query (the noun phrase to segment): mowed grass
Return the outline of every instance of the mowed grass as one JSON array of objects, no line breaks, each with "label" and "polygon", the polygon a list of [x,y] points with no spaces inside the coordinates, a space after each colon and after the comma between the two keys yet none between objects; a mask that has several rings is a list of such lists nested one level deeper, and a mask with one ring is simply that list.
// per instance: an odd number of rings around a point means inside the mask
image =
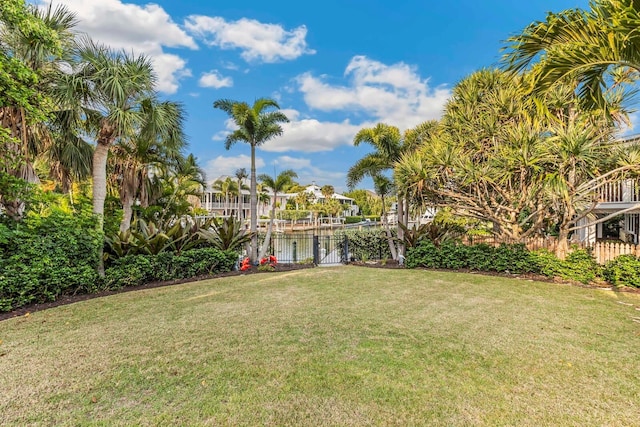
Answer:
[{"label": "mowed grass", "polygon": [[339,267],[223,278],[96,299],[0,322],[0,425],[325,425],[348,426],[379,425],[488,425],[542,426],[547,425],[640,425],[640,328],[639,296],[524,280],[456,273]]}]

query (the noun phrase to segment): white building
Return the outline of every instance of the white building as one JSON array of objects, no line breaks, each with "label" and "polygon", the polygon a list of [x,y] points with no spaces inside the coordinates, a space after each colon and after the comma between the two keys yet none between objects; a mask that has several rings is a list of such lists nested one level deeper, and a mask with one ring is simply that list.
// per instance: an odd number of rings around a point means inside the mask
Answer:
[{"label": "white building", "polygon": [[[576,236],[581,242],[593,243],[598,239],[613,238],[636,244],[640,243],[640,178],[635,178],[615,182],[604,185],[597,193],[597,203],[588,216],[577,225],[584,227],[577,230]],[[624,144],[640,143],[640,136],[632,136],[619,141]],[[608,217],[613,219],[607,222],[596,222]],[[621,216],[619,222],[615,217]]]},{"label": "white building", "polygon": [[[250,191],[245,189],[240,191],[240,195],[234,194],[227,195],[218,189],[214,189],[214,183],[218,181],[224,181],[228,176],[222,176],[217,179],[210,182],[202,194],[200,207],[207,211],[208,215],[225,217],[229,216],[233,216],[237,217],[239,211],[241,219],[246,219],[250,217]],[[357,215],[359,209],[354,200],[341,194],[335,193],[330,197],[339,201],[343,208],[340,216],[350,216]],[[325,198],[320,189],[315,183],[306,187],[305,192],[309,193],[311,203],[323,203]],[[258,217],[269,215],[273,197],[273,192],[267,190],[266,194],[269,200],[262,202],[258,200]],[[296,197],[298,193],[279,193],[276,200],[277,210],[285,210],[288,200]],[[233,177],[230,177],[232,181],[236,182]]]}]

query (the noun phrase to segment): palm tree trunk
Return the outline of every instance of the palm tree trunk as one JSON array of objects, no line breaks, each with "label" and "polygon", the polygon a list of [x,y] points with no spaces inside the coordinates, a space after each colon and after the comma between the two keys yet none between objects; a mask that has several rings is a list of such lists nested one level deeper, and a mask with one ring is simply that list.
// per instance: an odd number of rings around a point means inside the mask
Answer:
[{"label": "palm tree trunk", "polygon": [[400,225],[402,223],[406,226],[403,222],[404,222],[404,199],[398,194],[397,201],[397,220],[398,224],[397,228],[398,246],[398,256],[403,255],[404,257],[404,232]]},{"label": "palm tree trunk", "polygon": [[251,177],[250,190],[250,213],[251,217],[250,224],[250,231],[252,234],[251,239],[250,260],[254,265],[257,260],[258,243],[257,230],[257,184],[255,158],[255,144],[251,143],[251,169],[250,173]]},{"label": "palm tree trunk", "polygon": [[104,210],[104,204],[106,197],[106,168],[109,146],[102,143],[98,143],[94,151],[93,158],[93,169],[92,173],[93,183],[93,213],[99,216],[100,228],[102,229]]},{"label": "palm tree trunk", "polygon": [[381,213],[381,219],[387,238],[389,248],[393,261],[398,259],[396,248],[389,224],[387,218],[385,207],[385,201],[384,197],[381,197],[382,206]]},{"label": "palm tree trunk", "polygon": [[122,202],[123,208],[123,217],[120,226],[120,232],[124,232],[130,228],[133,211],[132,207],[134,203],[134,199],[129,193]]},{"label": "palm tree trunk", "polygon": [[[104,216],[104,204],[106,196],[106,167],[109,145],[98,140],[93,156],[93,169],[92,173],[93,183],[93,213],[97,216],[98,222],[97,227],[99,231],[103,232]],[[103,245],[99,245],[98,256],[98,264],[97,268],[99,276],[104,277]]]},{"label": "palm tree trunk", "polygon": [[274,193],[274,200],[271,211],[270,219],[267,230],[266,235],[258,256],[258,259],[261,259],[265,257],[269,246],[273,228],[274,220],[275,220],[276,200],[275,202],[276,197]]}]

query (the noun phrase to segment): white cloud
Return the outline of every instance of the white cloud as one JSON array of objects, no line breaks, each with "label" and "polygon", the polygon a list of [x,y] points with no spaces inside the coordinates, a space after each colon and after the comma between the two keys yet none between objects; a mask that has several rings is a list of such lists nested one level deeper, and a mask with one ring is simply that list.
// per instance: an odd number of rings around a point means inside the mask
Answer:
[{"label": "white cloud", "polygon": [[292,169],[297,171],[298,169],[309,168],[311,167],[311,160],[304,158],[297,158],[289,156],[280,156],[273,161],[273,164],[279,166],[283,169]]},{"label": "white cloud", "polygon": [[222,61],[221,64],[222,68],[229,70],[236,71],[234,70],[239,70],[239,66],[234,63],[230,61]]},{"label": "white cloud", "polygon": [[253,61],[271,63],[286,60],[293,60],[304,54],[315,54],[314,50],[308,48],[306,41],[307,28],[303,25],[288,31],[279,25],[262,23],[256,20],[244,18],[236,21],[227,21],[221,17],[211,17],[199,15],[191,15],[185,22],[185,27],[194,35],[202,38],[207,45],[214,46],[224,49],[240,49],[242,58],[249,62]]},{"label": "white cloud", "polygon": [[402,62],[390,65],[375,61],[363,56],[355,56],[346,67],[344,76],[350,78],[350,84],[346,86],[334,85],[325,82],[326,78],[314,76],[310,73],[302,74],[296,78],[300,90],[304,95],[305,102],[312,108],[324,111],[346,111],[366,114],[376,121],[381,121],[404,129],[412,127],[424,121],[439,118],[451,93],[446,87],[430,88],[428,80],[420,77],[415,68]]},{"label": "white cloud", "polygon": [[220,74],[217,70],[213,70],[207,73],[203,73],[199,81],[199,85],[202,87],[209,87],[217,89],[225,87],[233,87],[233,81],[231,77],[225,77]]},{"label": "white cloud", "polygon": [[283,109],[282,112],[289,118],[290,122],[282,124],[283,131],[283,135],[267,142],[261,146],[262,150],[270,152],[281,152],[292,151],[311,152],[330,151],[341,145],[350,145],[355,134],[364,126],[373,125],[370,123],[365,123],[358,125],[352,124],[348,119],[341,122],[321,121],[310,118],[301,118],[299,111],[288,109]]},{"label": "white cloud", "polygon": [[[137,54],[143,54],[151,58],[155,70],[158,77],[157,89],[166,93],[173,93],[177,91],[180,79],[191,75],[190,70],[186,68],[186,61],[177,55],[164,52],[163,47],[184,47],[192,49],[198,48],[193,38],[177,25],[161,6],[152,3],[142,6],[115,0],[88,1],[84,0],[55,0],[53,4],[61,4],[66,6],[77,15],[79,22],[77,29],[88,34],[96,41],[116,49],[120,49]],[[43,3],[50,4],[51,0],[44,0]]]},{"label": "white cloud", "polygon": [[[249,170],[251,163],[251,156],[243,155],[229,157],[219,156],[214,159],[208,161],[204,167],[208,182],[215,180],[222,175],[233,175],[237,169],[242,168]],[[261,168],[265,166],[264,160],[260,157],[256,157],[256,167]]]},{"label": "white cloud", "polygon": [[336,191],[340,191],[344,186],[346,175],[344,172],[334,172],[325,170],[317,167],[312,164],[312,160],[307,158],[300,158],[288,156],[278,156],[272,163],[280,168],[279,172],[286,169],[292,169],[297,173],[298,177],[296,181],[304,185],[314,182],[319,185],[331,184],[335,187]]}]

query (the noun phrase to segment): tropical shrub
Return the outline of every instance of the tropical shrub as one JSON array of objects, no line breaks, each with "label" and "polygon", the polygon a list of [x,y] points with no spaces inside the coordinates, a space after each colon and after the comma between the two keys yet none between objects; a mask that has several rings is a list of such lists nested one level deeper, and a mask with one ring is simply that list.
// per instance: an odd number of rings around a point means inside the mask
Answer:
[{"label": "tropical shrub", "polygon": [[424,240],[419,244],[407,250],[406,255],[405,265],[409,268],[423,267],[430,268],[440,268],[441,264],[440,259],[440,252],[437,246],[430,240]]},{"label": "tropical shrub", "polygon": [[96,220],[90,213],[82,212],[71,214],[58,209],[53,209],[45,215],[36,215],[31,212],[19,223],[13,223],[3,226],[0,230],[0,311],[8,311],[32,303],[41,303],[54,300],[61,295],[93,291],[97,282],[98,249],[102,243],[102,234],[96,229]]},{"label": "tropical shrub", "polygon": [[376,260],[387,258],[391,258],[391,254],[385,230],[371,228],[365,228],[361,230],[339,230],[334,235],[338,240],[337,247],[341,254],[344,252],[347,243],[351,259],[356,260],[375,259]]},{"label": "tropical shrub", "polygon": [[237,260],[237,253],[233,251],[221,251],[215,248],[202,248],[183,251],[180,255],[172,252],[164,252],[157,255],[130,255],[114,260],[110,267],[106,269],[104,282],[106,289],[116,290],[124,287],[137,286],[154,281],[163,281],[189,278],[206,275],[211,275],[231,271]]},{"label": "tropical shrub", "polygon": [[407,250],[406,263],[407,267],[412,268],[419,267],[457,269],[468,268],[474,270],[516,273],[537,272],[537,265],[532,262],[531,254],[524,245],[520,244],[507,245],[503,244],[497,247],[481,244],[468,246],[452,241],[445,241],[438,247],[432,240],[421,240],[418,245]]},{"label": "tropical shrub", "polygon": [[609,261],[605,266],[603,272],[603,276],[608,282],[617,287],[627,286],[630,287],[640,288],[640,258],[629,254],[619,256],[613,260]]},{"label": "tropical shrub", "polygon": [[558,277],[567,280],[571,280],[587,284],[597,280],[602,277],[602,267],[597,263],[588,250],[580,249],[570,253],[564,261],[559,259],[552,253],[546,250],[540,250],[532,252],[532,260],[536,265],[540,273],[549,277]]},{"label": "tropical shrub", "polygon": [[345,218],[345,224],[354,224],[362,222],[363,217],[361,216],[348,216],[346,217]]},{"label": "tropical shrub", "polygon": [[252,234],[244,228],[242,221],[238,221],[232,217],[226,218],[214,218],[210,227],[199,231],[199,235],[210,244],[214,247],[220,250],[239,250],[244,245],[250,241]]},{"label": "tropical shrub", "polygon": [[106,253],[109,258],[117,258],[129,255],[145,254],[154,255],[167,251],[181,253],[182,251],[205,246],[209,241],[206,234],[217,224],[214,219],[202,219],[186,216],[181,218],[174,218],[168,221],[157,220],[149,221],[139,218],[133,221],[129,229],[106,235],[105,239]]}]

